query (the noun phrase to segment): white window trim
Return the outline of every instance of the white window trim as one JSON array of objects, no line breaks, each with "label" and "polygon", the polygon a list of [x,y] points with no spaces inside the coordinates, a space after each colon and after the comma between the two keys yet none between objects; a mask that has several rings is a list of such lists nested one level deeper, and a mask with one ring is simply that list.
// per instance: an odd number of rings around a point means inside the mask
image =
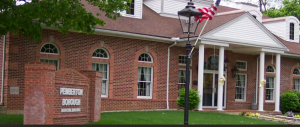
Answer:
[{"label": "white window trim", "polygon": [[[189,89],[192,89],[192,69],[190,69],[190,78]],[[179,69],[179,70],[183,70],[186,71],[186,69],[180,68]],[[179,83],[177,80],[178,83],[176,84],[182,84],[184,83]],[[179,71],[178,70],[178,72],[179,72]],[[178,73],[177,74],[178,76]],[[178,80],[178,77],[177,78]]]},{"label": "white window trim", "polygon": [[[240,102],[246,102],[247,95],[246,97],[247,93],[246,95],[247,89],[247,74],[242,73],[238,73],[238,75],[245,75],[245,88],[244,95],[244,99],[235,99],[235,101]],[[235,87],[236,89],[236,85],[235,83]],[[236,94],[237,93],[233,94],[236,95]],[[236,80],[235,81],[236,83]],[[235,90],[235,92],[236,92],[236,91]]]},{"label": "white window trim", "polygon": [[[300,78],[293,78],[293,86],[294,88],[294,80],[296,79],[300,80]],[[295,91],[296,91],[297,90],[295,90]],[[299,92],[300,92],[300,91],[299,90]],[[293,90],[294,90],[294,89],[293,89]]]},{"label": "white window trim", "polygon": [[[105,59],[109,59],[110,57],[109,53],[106,49],[102,48],[98,48],[94,50],[92,54],[92,58]],[[107,58],[99,57],[94,57],[93,54],[97,49],[102,49],[106,52],[108,57]]]},{"label": "white window trim", "polygon": [[[106,95],[102,95],[102,91],[101,93],[101,97],[103,97],[107,98],[108,96],[109,82],[109,63],[101,62],[92,62],[93,65],[93,63],[98,64],[107,64],[107,84],[106,91]],[[102,90],[102,81],[101,83],[101,92]],[[98,58],[98,57],[97,56],[97,58]],[[99,72],[100,72],[100,71],[99,70]]]},{"label": "white window trim", "polygon": [[[265,102],[275,102],[275,91],[276,81],[276,77],[274,76],[266,76],[269,77],[273,77],[274,79],[273,83],[274,82],[273,95],[273,100],[266,100],[265,98]],[[266,87],[265,91],[268,89]],[[266,94],[265,97],[266,99]],[[265,92],[265,93],[266,93],[267,92]]]},{"label": "white window trim", "polygon": [[[60,50],[56,44],[48,42],[48,43],[43,44],[39,50],[40,52],[40,54],[45,54],[56,55],[60,55]],[[58,52],[57,54],[55,53],[47,53],[41,52],[41,48],[42,49],[44,45],[46,45],[47,44],[51,44],[55,46],[57,48]]]},{"label": "white window trim", "polygon": [[[276,72],[275,67],[271,65],[268,65],[271,66],[273,68],[274,72],[267,72],[267,68],[266,68],[266,73],[275,73]],[[267,67],[268,67],[268,66]]]},{"label": "white window trim", "polygon": [[[190,62],[190,66],[192,66],[192,57],[191,55]],[[180,63],[178,64],[181,66],[186,66],[186,64]],[[180,56],[185,56],[186,57],[188,55],[179,54],[178,58]],[[179,63],[179,58],[178,61]]]},{"label": "white window trim", "polygon": [[139,61],[138,59],[138,62],[145,63],[153,63],[154,59],[153,59],[152,55],[146,52],[144,52],[140,54],[138,58],[139,60],[140,55],[146,53],[144,54],[148,54],[150,56],[151,60],[151,62],[145,61]]},{"label": "white window trim", "polygon": [[57,60],[58,61],[57,70],[61,69],[60,68],[60,59],[48,58],[41,57],[39,61],[42,59],[53,60]]},{"label": "white window trim", "polygon": [[137,78],[137,85],[136,83],[137,87],[137,98],[140,99],[152,99],[153,84],[153,66],[137,66],[140,67],[146,67],[151,68],[151,76],[150,91],[150,96],[138,96],[138,82],[139,82]]},{"label": "white window trim", "polygon": [[239,62],[245,62],[245,69],[240,68],[236,68],[239,69],[239,71],[247,71],[247,61],[237,60],[236,59],[236,63]]}]

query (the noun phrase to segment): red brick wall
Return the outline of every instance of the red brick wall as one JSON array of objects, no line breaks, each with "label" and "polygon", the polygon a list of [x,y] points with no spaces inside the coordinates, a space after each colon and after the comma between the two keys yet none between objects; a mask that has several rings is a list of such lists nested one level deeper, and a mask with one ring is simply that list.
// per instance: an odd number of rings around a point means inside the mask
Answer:
[{"label": "red brick wall", "polygon": [[25,64],[25,79],[24,100],[24,124],[53,124],[53,120],[55,113],[54,103],[55,99],[55,86],[55,67],[52,65],[36,63]]},{"label": "red brick wall", "polygon": [[[166,94],[167,48],[172,44],[142,40],[96,35],[90,35],[75,33],[70,33],[66,35],[53,30],[43,30],[43,40],[42,44],[37,44],[27,39],[22,38],[21,35],[11,35],[9,39],[9,48],[6,60],[10,61],[8,66],[6,63],[6,75],[10,78],[6,78],[6,89],[10,86],[20,86],[20,95],[17,96],[7,95],[6,101],[7,101],[8,110],[23,110],[24,68],[24,64],[31,61],[39,61],[40,57],[51,58],[55,58],[60,59],[60,68],[71,68],[77,70],[91,70],[91,62],[102,62],[109,63],[110,73],[108,98],[102,98],[101,107],[103,111],[110,110],[149,109],[166,108]],[[227,72],[226,101],[226,109],[250,109],[250,105],[253,100],[253,92],[255,91],[256,75],[256,60],[258,55],[253,55],[234,53],[230,51],[225,51],[225,57],[228,57],[230,62]],[[152,99],[137,99],[137,67],[146,63],[136,62],[139,54],[146,51],[147,48],[149,53],[154,57],[154,63],[146,64],[154,69],[153,82],[153,94]],[[178,63],[179,54],[185,55],[186,51],[184,47],[175,46],[170,49],[170,73],[169,94],[170,108],[177,108],[176,103],[178,92],[178,68],[186,68]],[[236,60],[240,60],[247,61],[247,71],[238,72],[247,74],[247,89],[246,102],[239,102],[235,101],[235,78],[232,78],[231,71],[235,64]],[[282,58],[281,77],[281,92],[291,89],[291,68],[300,60],[289,58]],[[41,55],[39,52],[42,45],[49,41],[49,35],[54,36],[53,43],[59,47],[61,55]],[[193,85],[195,80],[197,83],[198,49],[195,49],[192,58],[192,66],[189,67],[192,69],[192,88],[197,89],[197,84]],[[108,51],[110,59],[102,59],[92,58],[92,52],[96,49],[101,46]],[[215,52],[212,48],[205,48],[205,59],[214,54],[219,55],[218,50],[216,46]],[[266,56],[266,61],[270,60],[269,56]],[[114,105],[118,103],[123,105]],[[266,106],[266,109],[271,106]],[[104,41],[103,45],[100,44]],[[274,61],[275,64],[275,56]]]}]

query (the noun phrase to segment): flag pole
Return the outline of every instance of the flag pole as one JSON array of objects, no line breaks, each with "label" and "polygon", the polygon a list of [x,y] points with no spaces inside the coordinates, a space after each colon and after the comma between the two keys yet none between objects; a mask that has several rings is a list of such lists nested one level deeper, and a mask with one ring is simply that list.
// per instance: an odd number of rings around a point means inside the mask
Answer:
[{"label": "flag pole", "polygon": [[202,39],[200,37],[206,25],[209,20],[207,19],[198,37],[197,36],[197,40],[196,40],[190,53],[189,56],[190,57],[199,39]]}]

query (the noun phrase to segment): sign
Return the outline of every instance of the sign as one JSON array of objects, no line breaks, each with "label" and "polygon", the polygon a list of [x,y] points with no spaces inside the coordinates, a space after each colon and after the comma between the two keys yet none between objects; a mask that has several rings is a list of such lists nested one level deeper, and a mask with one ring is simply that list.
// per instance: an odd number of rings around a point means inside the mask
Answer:
[{"label": "sign", "polygon": [[65,108],[61,109],[61,112],[80,112],[82,110],[79,108]]},{"label": "sign", "polygon": [[19,87],[10,87],[10,94],[20,95],[19,94]]},{"label": "sign", "polygon": [[[83,94],[83,89],[79,89],[67,88],[60,88],[60,95],[72,95],[76,96],[77,95],[82,96]],[[81,100],[79,99],[62,99],[62,106],[80,106],[81,104]],[[82,110],[79,108],[63,108],[62,107],[61,112],[79,112]]]},{"label": "sign", "polygon": [[83,95],[83,89],[78,89],[64,88],[60,88],[60,95]]}]

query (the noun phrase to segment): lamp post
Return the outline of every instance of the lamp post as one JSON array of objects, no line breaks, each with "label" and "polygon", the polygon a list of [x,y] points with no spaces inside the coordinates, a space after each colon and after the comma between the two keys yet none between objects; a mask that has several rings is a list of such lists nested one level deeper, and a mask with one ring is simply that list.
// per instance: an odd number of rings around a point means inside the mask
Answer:
[{"label": "lamp post", "polygon": [[190,85],[189,75],[190,57],[192,56],[189,56],[191,49],[191,45],[189,40],[190,34],[191,33],[195,33],[196,30],[199,23],[200,22],[198,22],[194,20],[194,16],[202,16],[202,13],[196,9],[195,8],[194,3],[190,0],[190,1],[186,7],[180,11],[178,11],[178,13],[179,21],[180,21],[183,32],[188,34],[188,40],[186,44],[186,49],[187,53],[186,60],[186,74],[185,93],[185,98],[184,117],[184,125],[188,125],[188,118],[189,100],[189,83]]}]

